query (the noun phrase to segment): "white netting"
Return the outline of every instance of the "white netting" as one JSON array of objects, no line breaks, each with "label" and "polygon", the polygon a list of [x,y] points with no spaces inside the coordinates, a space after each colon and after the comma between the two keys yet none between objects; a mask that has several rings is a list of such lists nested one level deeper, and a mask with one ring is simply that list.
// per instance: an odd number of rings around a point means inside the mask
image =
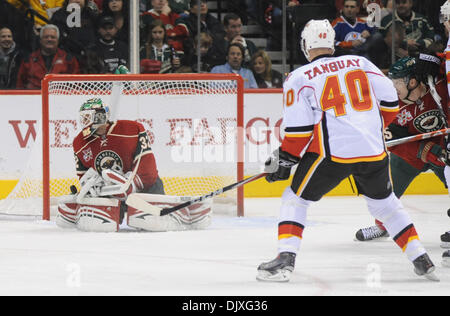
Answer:
[{"label": "white netting", "polygon": [[[140,121],[148,131],[157,163],[159,173],[164,183],[167,194],[191,196],[202,195],[237,181],[237,138],[238,92],[236,80],[191,80],[187,79],[167,80],[90,81],[85,79],[77,81],[53,81],[49,83],[48,96],[49,110],[50,194],[53,199],[70,193],[69,187],[73,184],[79,188],[72,151],[72,140],[79,131],[78,112],[80,105],[89,98],[99,97],[110,106],[113,119],[127,119]],[[11,194],[0,205],[0,213],[27,214],[42,214],[42,136],[39,132],[28,163],[18,184]],[[226,200],[236,203],[236,191],[225,196]]]}]

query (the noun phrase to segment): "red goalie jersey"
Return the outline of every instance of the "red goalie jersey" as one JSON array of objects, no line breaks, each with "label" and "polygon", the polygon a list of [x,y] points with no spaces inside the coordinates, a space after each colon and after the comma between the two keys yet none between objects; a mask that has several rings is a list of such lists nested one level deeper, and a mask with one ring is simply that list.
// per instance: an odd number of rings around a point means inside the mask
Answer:
[{"label": "red goalie jersey", "polygon": [[134,170],[135,165],[139,162],[138,169],[134,181],[139,184],[140,189],[145,191],[153,185],[158,177],[158,173],[154,156],[151,149],[148,136],[142,124],[134,121],[123,120],[119,120],[108,125],[108,130],[104,136],[93,135],[86,138],[81,131],[76,137],[73,142],[73,147],[75,155],[77,175],[81,177],[90,167],[101,173],[103,169],[112,169],[124,174]]}]

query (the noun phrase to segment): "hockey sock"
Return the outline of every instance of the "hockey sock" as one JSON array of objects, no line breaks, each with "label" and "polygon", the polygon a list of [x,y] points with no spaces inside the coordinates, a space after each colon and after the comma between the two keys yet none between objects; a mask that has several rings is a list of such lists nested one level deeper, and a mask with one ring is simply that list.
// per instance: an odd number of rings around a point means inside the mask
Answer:
[{"label": "hockey sock", "polygon": [[291,188],[287,187],[282,196],[282,205],[280,211],[280,215],[278,227],[278,249],[279,253],[284,252],[290,252],[295,253],[299,250],[306,221],[307,209],[310,203],[310,202],[303,199],[294,194]]},{"label": "hockey sock", "polygon": [[393,193],[386,199],[377,200],[366,197],[366,199],[370,213],[377,219],[383,222],[389,234],[406,255],[410,261],[414,261],[418,257],[422,255],[426,252],[421,244],[417,233],[408,213],[404,210],[402,205],[398,198]]}]

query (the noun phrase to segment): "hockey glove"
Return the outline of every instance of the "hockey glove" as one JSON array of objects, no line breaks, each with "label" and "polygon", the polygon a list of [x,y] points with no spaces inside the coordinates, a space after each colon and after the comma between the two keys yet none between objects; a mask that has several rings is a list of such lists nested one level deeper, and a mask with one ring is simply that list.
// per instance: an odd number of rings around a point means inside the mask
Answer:
[{"label": "hockey glove", "polygon": [[269,157],[265,163],[265,172],[269,174],[266,176],[266,180],[270,183],[277,181],[289,179],[292,167],[297,164],[300,160],[300,158],[292,155],[284,151],[279,148],[273,152],[273,154]]},{"label": "hockey glove", "polygon": [[445,157],[444,150],[438,145],[432,142],[422,142],[419,147],[419,152],[418,150],[417,158],[420,158],[424,163],[428,163],[434,166],[435,167],[444,167],[445,165],[444,160],[445,162]]},{"label": "hockey glove", "polygon": [[434,78],[439,74],[441,62],[440,58],[434,55],[428,54],[420,53],[418,59],[417,57],[417,62],[415,72],[418,80],[424,83],[427,83],[428,75],[430,75]]},{"label": "hockey glove", "polygon": [[447,141],[446,149],[444,153],[445,155],[445,162],[447,166],[450,166],[450,140],[448,143]]}]

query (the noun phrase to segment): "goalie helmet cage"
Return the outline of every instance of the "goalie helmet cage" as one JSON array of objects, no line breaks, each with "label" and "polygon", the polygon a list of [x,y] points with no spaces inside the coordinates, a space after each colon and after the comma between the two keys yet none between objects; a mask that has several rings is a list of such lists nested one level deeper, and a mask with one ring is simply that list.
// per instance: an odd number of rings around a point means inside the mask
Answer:
[{"label": "goalie helmet cage", "polygon": [[[70,134],[67,129],[61,126],[67,123],[75,126],[78,122],[78,110],[83,101],[94,97],[107,98],[113,120],[126,119],[140,121],[148,131],[160,176],[164,182],[166,194],[195,196],[202,195],[244,178],[244,125],[243,102],[243,78],[235,74],[154,74],[136,75],[47,75],[42,82],[42,187],[43,219],[50,220],[51,197],[70,193],[69,187],[72,180],[67,181],[67,175],[53,174],[56,165],[62,164],[75,175],[75,161],[51,156],[54,145]],[[243,196],[243,187],[239,187],[232,198],[238,216],[244,216]],[[62,191],[54,192],[53,186],[58,182],[62,182]],[[71,151],[71,142],[58,146]],[[55,125],[55,134],[50,129],[50,124]],[[191,191],[198,186],[204,186],[198,191]],[[204,161],[208,153],[214,156]],[[54,180],[54,176],[64,178],[61,180]],[[171,180],[177,188],[172,189]]]}]

